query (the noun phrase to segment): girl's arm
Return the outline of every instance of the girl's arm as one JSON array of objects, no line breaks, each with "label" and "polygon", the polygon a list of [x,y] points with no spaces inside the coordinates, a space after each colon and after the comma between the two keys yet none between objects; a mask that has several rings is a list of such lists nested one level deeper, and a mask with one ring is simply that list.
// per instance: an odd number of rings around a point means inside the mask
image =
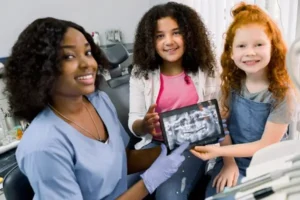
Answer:
[{"label": "girl's arm", "polygon": [[158,124],[159,117],[155,110],[156,105],[154,104],[152,105],[148,108],[146,108],[146,103],[145,88],[144,83],[142,78],[138,79],[132,74],[131,78],[130,79],[130,98],[129,115],[128,126],[130,130],[135,136],[139,137],[143,136],[148,133],[155,135],[155,127],[160,125]]},{"label": "girl's arm", "polygon": [[193,150],[192,151],[193,154],[202,159],[206,160],[217,157],[221,156],[224,157],[251,157],[255,154],[254,153],[263,148],[269,145],[279,142],[282,138],[284,134],[287,130],[288,124],[279,124],[268,121],[266,124],[265,129],[263,135],[261,139],[257,141],[243,144],[239,144],[224,146],[219,147],[210,145],[211,146],[198,146]]},{"label": "girl's arm", "polygon": [[191,152],[198,157],[205,160],[221,156],[226,157],[251,157],[259,150],[265,147],[278,142],[281,140],[284,134],[287,130],[289,124],[293,121],[295,113],[295,108],[297,104],[296,97],[292,89],[287,92],[285,99],[278,105],[276,107],[270,114],[267,122],[265,126],[264,131],[260,140],[253,142],[248,143],[231,145],[219,147],[213,146],[198,146]]},{"label": "girl's arm", "polygon": [[[223,191],[225,186],[230,187],[235,186],[237,183],[239,175],[239,169],[234,158],[235,157],[223,157],[223,162],[224,164],[222,168],[219,172],[218,175],[214,178],[213,182],[212,187],[215,187],[217,192],[218,193]],[[232,143],[231,138],[229,134],[227,134],[224,139],[220,144],[222,146],[232,145]]]},{"label": "girl's arm", "polygon": [[142,126],[143,119],[147,111],[146,107],[144,91],[144,84],[142,80],[143,79],[137,79],[134,75],[134,70],[133,68],[131,78],[130,76],[129,89],[130,94],[129,101],[129,115],[128,126],[130,130],[134,135],[138,137],[144,135],[143,131]]},{"label": "girl's arm", "polygon": [[[227,134],[222,142],[220,142],[220,146],[225,146],[232,145],[232,141],[230,136],[231,135]],[[223,157],[224,166],[225,165],[236,164],[234,157]]]},{"label": "girl's arm", "polygon": [[292,122],[294,117],[296,104],[296,100],[294,92],[291,88],[287,93],[283,101],[278,105],[276,107],[270,114],[267,122],[265,126],[263,134],[260,140],[253,142],[249,143],[232,145],[221,148],[221,156],[247,157],[251,157],[259,150],[265,147],[278,142],[282,139],[283,135],[287,132],[288,125]]},{"label": "girl's arm", "polygon": [[226,146],[222,147],[221,154],[221,156],[245,157],[251,157],[255,154],[254,153],[263,148],[272,144],[279,142],[287,131],[288,124],[278,124],[268,121],[266,124],[265,129],[263,135],[261,139],[257,141],[249,143]]}]

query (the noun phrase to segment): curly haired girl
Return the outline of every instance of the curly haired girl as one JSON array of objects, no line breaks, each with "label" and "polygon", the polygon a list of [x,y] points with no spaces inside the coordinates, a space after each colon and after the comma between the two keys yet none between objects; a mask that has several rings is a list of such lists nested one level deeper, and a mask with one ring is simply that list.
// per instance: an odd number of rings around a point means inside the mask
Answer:
[{"label": "curly haired girl", "polygon": [[[142,18],[137,27],[134,48],[134,66],[130,82],[130,102],[129,127],[134,135],[138,137],[142,137],[142,141],[136,145],[136,148],[145,148],[146,144],[156,145],[156,140],[163,141],[160,128],[158,113],[194,104],[198,102],[215,98],[218,92],[219,82],[214,55],[208,33],[202,20],[194,10],[187,6],[173,2],[164,4],[155,6],[148,11]],[[179,199],[187,199],[190,192],[204,171],[206,162],[204,162],[194,156],[187,150],[184,154],[187,159],[185,161],[178,172],[156,190],[156,199],[170,199],[174,200]]]}]

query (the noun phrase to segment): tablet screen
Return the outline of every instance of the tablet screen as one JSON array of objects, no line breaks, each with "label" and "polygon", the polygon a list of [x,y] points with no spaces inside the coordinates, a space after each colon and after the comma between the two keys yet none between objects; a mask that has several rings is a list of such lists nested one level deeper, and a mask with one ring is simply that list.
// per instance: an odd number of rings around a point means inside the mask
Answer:
[{"label": "tablet screen", "polygon": [[212,100],[208,101],[202,102],[201,103],[186,107],[165,112],[160,114],[160,120],[163,137],[165,142],[169,149],[169,150],[173,150],[177,146],[187,141],[193,144],[208,144],[212,139],[216,139],[224,137],[224,132],[217,102],[216,100]]}]

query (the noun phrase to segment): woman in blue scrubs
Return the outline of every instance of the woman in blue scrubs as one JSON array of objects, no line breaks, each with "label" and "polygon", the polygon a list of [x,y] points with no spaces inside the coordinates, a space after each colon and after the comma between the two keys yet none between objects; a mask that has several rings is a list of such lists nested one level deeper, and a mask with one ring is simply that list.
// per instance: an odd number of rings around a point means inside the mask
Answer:
[{"label": "woman in blue scrubs", "polygon": [[[12,52],[5,67],[6,90],[12,110],[16,116],[29,121],[30,125],[26,130],[16,152],[17,161],[21,170],[28,178],[35,194],[34,199],[70,199],[74,200],[107,199],[141,199],[153,191],[176,171],[185,158],[181,155],[188,144],[184,144],[171,154],[167,156],[165,147],[137,151],[126,149],[128,136],[118,119],[115,109],[107,95],[97,89],[98,83],[98,73],[108,64],[102,53],[93,41],[92,37],[80,26],[71,22],[50,18],[36,19],[22,32],[12,49]],[[127,189],[127,173],[146,170],[141,176],[141,180],[129,189]]]}]

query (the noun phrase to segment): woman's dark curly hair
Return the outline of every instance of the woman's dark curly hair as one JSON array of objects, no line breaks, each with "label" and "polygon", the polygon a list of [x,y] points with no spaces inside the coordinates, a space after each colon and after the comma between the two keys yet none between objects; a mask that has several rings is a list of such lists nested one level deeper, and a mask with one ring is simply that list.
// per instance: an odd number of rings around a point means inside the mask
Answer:
[{"label": "woman's dark curly hair", "polygon": [[156,53],[155,46],[155,34],[157,26],[157,21],[162,18],[170,17],[177,22],[180,30],[183,35],[185,47],[185,52],[183,56],[183,61],[182,65],[187,73],[188,72],[196,73],[199,68],[203,71],[207,71],[208,75],[213,77],[216,66],[215,57],[211,45],[208,32],[199,15],[191,8],[185,5],[174,2],[171,2],[159,5],[152,7],[149,11],[145,13],[138,25],[135,37],[133,57],[133,63],[135,66],[135,70],[134,75],[137,77],[143,77],[148,78],[148,72],[156,70],[162,62],[161,57]]},{"label": "woman's dark curly hair", "polygon": [[[85,36],[91,47],[92,54],[98,64],[100,70],[106,67],[108,63],[104,55],[99,48],[94,42],[91,36],[80,26],[72,22],[51,18],[42,18],[34,21],[21,33],[13,47],[10,55],[5,65],[4,76],[5,84],[6,82],[5,94],[8,98],[11,110],[14,115],[15,116],[28,121],[32,121],[36,115],[44,109],[51,100],[50,94],[57,77],[60,75],[60,46],[64,36],[68,28],[73,28],[78,30]],[[95,85],[98,90],[99,84],[99,75],[97,75]]]}]

